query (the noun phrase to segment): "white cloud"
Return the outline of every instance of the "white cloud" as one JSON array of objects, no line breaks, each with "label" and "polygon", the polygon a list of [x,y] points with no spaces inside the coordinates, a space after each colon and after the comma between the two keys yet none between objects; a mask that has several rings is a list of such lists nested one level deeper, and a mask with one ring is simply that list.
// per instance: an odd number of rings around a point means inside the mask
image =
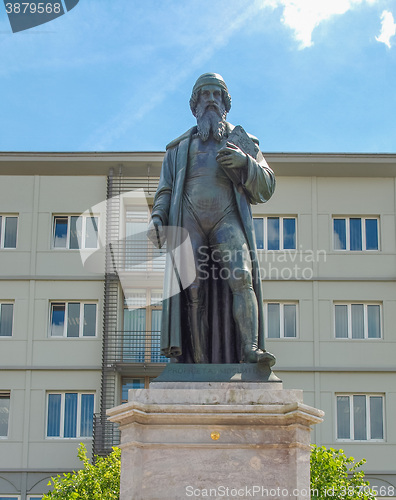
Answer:
[{"label": "white cloud", "polygon": [[381,34],[375,39],[379,42],[381,42],[391,48],[390,40],[396,33],[396,25],[392,13],[388,11],[384,10],[381,15]]},{"label": "white cloud", "polygon": [[283,24],[292,29],[301,49],[312,45],[312,32],[320,24],[335,15],[342,15],[354,7],[364,3],[374,4],[377,0],[263,0],[267,6],[274,6],[275,1],[278,7],[283,7],[283,11],[282,20]]}]

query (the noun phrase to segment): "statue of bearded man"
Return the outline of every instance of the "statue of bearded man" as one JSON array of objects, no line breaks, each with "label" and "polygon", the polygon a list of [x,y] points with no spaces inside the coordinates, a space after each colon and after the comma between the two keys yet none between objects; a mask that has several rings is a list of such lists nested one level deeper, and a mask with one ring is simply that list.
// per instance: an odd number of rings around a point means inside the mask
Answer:
[{"label": "statue of bearded man", "polygon": [[[163,308],[161,335],[161,350],[164,355],[182,363],[262,363],[271,367],[275,362],[274,356],[264,350],[264,328],[261,284],[251,209],[251,204],[264,203],[272,196],[275,186],[274,175],[259,151],[257,139],[227,122],[226,117],[231,107],[231,98],[223,78],[216,73],[206,73],[199,77],[193,88],[190,105],[198,124],[169,144],[163,163],[159,185],[155,196],[148,236],[156,246],[161,247],[167,238],[167,227],[179,227],[187,231],[191,241],[195,278],[191,284],[174,295],[167,292],[168,281],[166,275]],[[170,239],[168,230],[167,251],[172,252],[179,243]]]}]

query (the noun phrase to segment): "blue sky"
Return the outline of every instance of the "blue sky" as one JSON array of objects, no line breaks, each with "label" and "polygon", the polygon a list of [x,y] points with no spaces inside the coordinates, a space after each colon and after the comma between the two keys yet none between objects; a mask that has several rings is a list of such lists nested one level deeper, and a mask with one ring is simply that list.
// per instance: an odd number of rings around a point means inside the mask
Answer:
[{"label": "blue sky", "polygon": [[259,138],[262,151],[295,152],[396,152],[396,0],[187,0],[80,0],[74,9],[49,23],[18,33],[12,34],[3,2],[0,6],[0,151],[162,151],[167,143],[195,124],[188,103],[192,87],[199,74],[210,71],[222,74],[232,95],[232,108],[228,118],[232,124],[239,124]]}]

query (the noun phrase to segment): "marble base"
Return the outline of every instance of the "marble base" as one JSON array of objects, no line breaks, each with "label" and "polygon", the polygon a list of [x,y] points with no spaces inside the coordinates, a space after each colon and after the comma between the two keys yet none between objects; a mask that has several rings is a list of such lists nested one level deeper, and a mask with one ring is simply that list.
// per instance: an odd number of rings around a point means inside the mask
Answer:
[{"label": "marble base", "polygon": [[108,411],[109,420],[120,423],[122,456],[121,465],[121,500],[175,500],[191,498],[236,498],[240,500],[251,498],[286,499],[306,500],[310,498],[309,489],[310,426],[322,422],[323,412],[303,404],[302,390],[282,390],[282,383],[216,382],[163,382],[156,382],[147,389],[129,390],[129,403],[119,406]]}]

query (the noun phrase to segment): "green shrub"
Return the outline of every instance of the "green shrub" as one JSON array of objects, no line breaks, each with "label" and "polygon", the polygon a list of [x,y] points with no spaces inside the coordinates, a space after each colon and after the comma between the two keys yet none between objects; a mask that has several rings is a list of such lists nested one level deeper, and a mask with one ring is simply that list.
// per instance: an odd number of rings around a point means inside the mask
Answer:
[{"label": "green shrub", "polygon": [[311,474],[311,500],[330,498],[334,500],[348,500],[352,499],[375,500],[375,496],[370,487],[369,482],[364,479],[364,471],[358,470],[366,461],[364,458],[355,464],[353,456],[348,458],[342,450],[329,449],[312,445],[310,464]]},{"label": "green shrub", "polygon": [[77,471],[52,478],[48,485],[54,489],[42,498],[45,500],[118,500],[120,492],[120,477],[121,461],[120,463],[121,451],[119,448],[113,448],[113,452],[106,457],[96,457],[95,464],[91,464],[87,456],[87,450],[84,444],[81,443],[78,450],[78,457],[83,463],[83,468]]}]

